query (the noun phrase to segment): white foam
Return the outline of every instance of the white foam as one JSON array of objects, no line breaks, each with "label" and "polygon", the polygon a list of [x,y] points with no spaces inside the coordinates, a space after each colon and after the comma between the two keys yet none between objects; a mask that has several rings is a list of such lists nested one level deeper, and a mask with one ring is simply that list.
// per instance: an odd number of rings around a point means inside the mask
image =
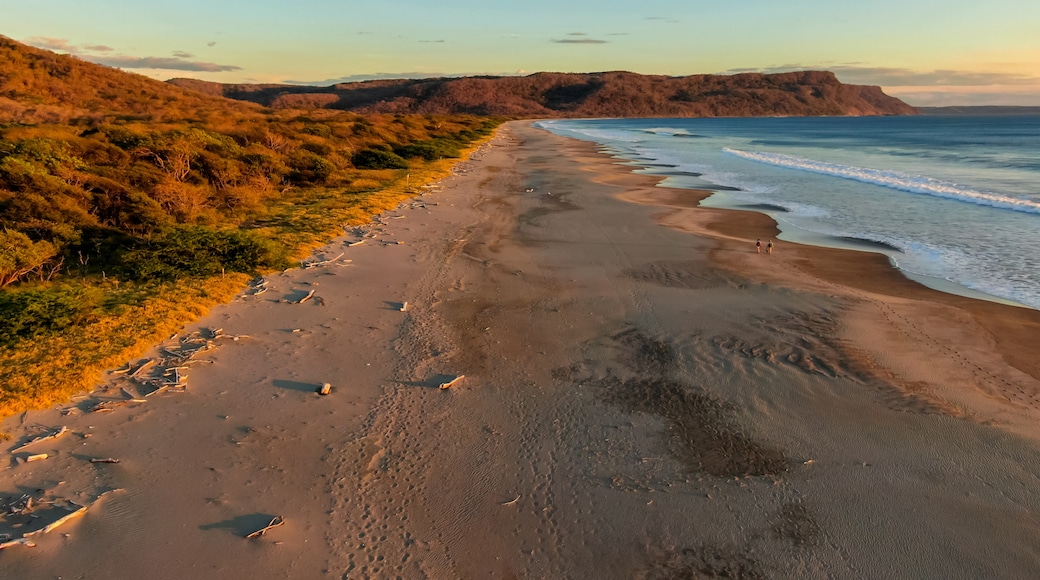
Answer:
[{"label": "white foam", "polygon": [[977,191],[933,178],[895,171],[874,169],[830,163],[785,154],[747,151],[725,148],[724,152],[746,159],[766,164],[864,182],[903,191],[1026,213],[1040,214],[1040,203],[1030,200],[1014,198],[1001,194]]},{"label": "white foam", "polygon": [[675,136],[690,137],[694,135],[687,130],[678,128],[659,127],[657,128],[649,128],[644,130],[644,132],[665,136]]}]

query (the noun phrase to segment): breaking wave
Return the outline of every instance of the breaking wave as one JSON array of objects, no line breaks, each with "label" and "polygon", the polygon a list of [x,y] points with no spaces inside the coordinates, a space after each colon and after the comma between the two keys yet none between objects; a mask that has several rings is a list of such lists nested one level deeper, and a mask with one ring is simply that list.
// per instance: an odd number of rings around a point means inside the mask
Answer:
[{"label": "breaking wave", "polygon": [[955,184],[928,177],[919,176],[890,170],[882,170],[830,163],[785,154],[747,151],[725,148],[724,152],[749,160],[771,165],[869,183],[897,190],[1021,212],[1035,214],[1040,214],[1040,203],[1034,201],[968,189]]}]

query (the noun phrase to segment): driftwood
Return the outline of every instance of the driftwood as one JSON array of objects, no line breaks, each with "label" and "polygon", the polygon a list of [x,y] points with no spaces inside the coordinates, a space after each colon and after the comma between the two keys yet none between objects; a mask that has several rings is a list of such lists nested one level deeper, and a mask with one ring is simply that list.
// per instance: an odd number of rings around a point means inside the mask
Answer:
[{"label": "driftwood", "polygon": [[118,401],[104,401],[100,402],[91,409],[91,412],[100,413],[113,412],[114,408],[126,404],[130,400],[122,400]]},{"label": "driftwood", "polygon": [[13,453],[19,452],[33,445],[47,440],[56,439],[64,435],[69,431],[66,426],[62,426],[60,429],[50,434],[38,437],[12,450]]},{"label": "driftwood", "polygon": [[503,506],[508,506],[516,504],[521,498],[521,495],[517,494],[519,495],[514,499],[510,501],[500,504]]},{"label": "driftwood", "polygon": [[112,370],[110,374],[117,374],[115,375],[125,374],[129,372],[133,368],[131,363],[127,362],[124,368],[120,368]]},{"label": "driftwood", "polygon": [[91,412],[101,413],[112,412],[116,408],[131,403],[143,403],[147,400],[137,397],[127,399],[111,400],[101,401],[91,409]]},{"label": "driftwood", "polygon": [[440,389],[447,389],[455,385],[464,378],[465,375],[456,375],[455,377],[445,382],[440,383],[439,386]]},{"label": "driftwood", "polygon": [[46,453],[42,453],[40,454],[30,455],[25,458],[26,462],[30,462],[44,460],[50,456]]},{"label": "driftwood", "polygon": [[312,289],[307,295],[301,298],[297,301],[292,303],[295,304],[301,304],[305,302],[313,297],[316,291]]},{"label": "driftwood", "polygon": [[68,502],[77,508],[59,519],[38,530],[23,534],[23,540],[37,535],[46,534],[63,525],[73,519],[85,514],[89,508],[98,503],[103,497],[117,490],[111,490],[101,494],[91,503],[87,505],[80,505],[70,501]]},{"label": "driftwood", "polygon": [[268,525],[264,527],[245,536],[248,539],[250,539],[262,536],[268,531],[276,527],[278,527],[284,524],[284,518],[281,516],[275,516]]},{"label": "driftwood", "polygon": [[21,538],[19,539],[11,540],[0,543],[0,550],[19,545],[24,545],[31,548],[36,547],[36,544],[27,538]]},{"label": "driftwood", "polygon": [[409,304],[406,300],[405,302],[403,302],[399,310],[402,312],[406,312],[409,308]]},{"label": "driftwood", "polygon": [[130,378],[135,378],[141,375],[142,372],[150,367],[157,362],[155,359],[149,359],[143,363],[136,369],[127,376]]},{"label": "driftwood", "polygon": [[332,387],[330,383],[324,383],[317,389],[317,393],[321,395],[328,395],[331,393]]},{"label": "driftwood", "polygon": [[163,353],[169,356],[177,359],[182,361],[189,358],[186,354],[179,352],[175,352],[165,347],[164,347],[159,350]]},{"label": "driftwood", "polygon": [[120,459],[110,458],[96,458],[89,461],[93,464],[99,463],[103,463],[114,464],[120,463]]},{"label": "driftwood", "polygon": [[365,243],[365,239],[363,239],[358,241],[347,243],[348,248],[349,247],[353,247],[361,245]]},{"label": "driftwood", "polygon": [[327,265],[336,263],[344,254],[342,253],[337,256],[337,257],[330,259],[323,260],[303,263],[302,266],[304,269],[308,269]]}]

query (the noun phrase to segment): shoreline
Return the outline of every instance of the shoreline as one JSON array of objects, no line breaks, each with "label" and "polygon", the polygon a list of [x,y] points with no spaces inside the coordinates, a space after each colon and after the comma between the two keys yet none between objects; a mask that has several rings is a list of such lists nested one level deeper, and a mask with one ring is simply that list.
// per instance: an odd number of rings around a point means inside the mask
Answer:
[{"label": "shoreline", "polygon": [[[597,143],[574,139],[579,142],[588,143],[594,153],[615,160],[610,163],[629,171],[632,175],[648,178],[641,186],[686,193],[665,193],[653,203],[676,209],[696,209],[707,212],[720,212],[715,220],[694,220],[693,232],[712,236],[727,243],[729,251],[739,251],[734,243],[741,241],[752,245],[754,239],[776,239],[778,255],[780,242],[796,251],[796,263],[806,271],[824,280],[874,294],[896,298],[908,298],[942,303],[970,312],[977,323],[993,335],[1011,365],[1040,381],[1040,360],[1032,354],[1040,343],[1040,310],[995,296],[990,299],[951,292],[929,286],[890,262],[886,254],[868,249],[842,248],[779,240],[780,227],[774,218],[753,208],[700,207],[700,203],[715,194],[716,190],[663,186],[668,176],[649,173],[635,173],[642,166],[629,166],[630,160],[615,156]],[[758,217],[745,219],[736,215],[726,217],[726,212],[749,213]],[[964,287],[966,292],[987,295]],[[681,225],[665,223],[683,229]]]},{"label": "shoreline", "polygon": [[[19,577],[76,576],[361,578],[366,577],[665,577],[738,571],[752,577],[1029,576],[1040,568],[1032,547],[1040,534],[1040,508],[1037,404],[1004,398],[1010,386],[1036,390],[1040,381],[1004,363],[1004,350],[974,319],[982,314],[895,280],[895,269],[857,254],[778,244],[772,256],[754,254],[753,240],[776,228],[765,214],[697,208],[690,191],[663,189],[580,141],[559,137],[524,123],[511,123],[438,186],[316,252],[335,263],[268,276],[270,292],[220,307],[186,330],[222,328],[227,339],[190,369],[191,389],[125,404],[109,414],[88,412],[97,399],[126,400],[117,382],[71,405],[9,419],[13,449],[46,429],[68,425],[69,435],[31,447],[49,459],[0,467],[0,497],[31,493],[89,504],[111,489],[76,522],[37,539],[38,547],[0,550],[0,564]],[[245,539],[277,516],[286,522],[260,538]],[[437,386],[458,374],[465,376],[447,390]],[[315,393],[327,381],[331,395]]]}]

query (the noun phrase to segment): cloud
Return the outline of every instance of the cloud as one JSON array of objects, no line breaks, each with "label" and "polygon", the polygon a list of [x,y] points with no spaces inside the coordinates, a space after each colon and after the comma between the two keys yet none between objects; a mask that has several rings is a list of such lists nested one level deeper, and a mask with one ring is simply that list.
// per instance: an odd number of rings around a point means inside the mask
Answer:
[{"label": "cloud", "polygon": [[881,86],[887,94],[897,97],[914,106],[970,106],[979,105],[1040,106],[1040,76],[1016,73],[940,69],[928,71],[920,71],[904,68],[863,66],[857,63],[824,65],[789,64],[762,68],[749,68],[729,69],[722,74],[735,74],[748,72],[773,73],[807,70],[830,70],[844,83]]},{"label": "cloud", "polygon": [[138,57],[114,54],[110,55],[86,54],[114,52],[113,48],[103,45],[85,45],[81,46],[72,44],[66,39],[46,37],[32,37],[24,39],[25,43],[40,48],[65,52],[90,62],[123,69],[158,69],[197,72],[221,72],[243,70],[239,66],[187,60],[195,56],[184,51],[173,51],[173,57]]},{"label": "cloud", "polygon": [[749,68],[729,69],[723,74],[736,74],[749,72],[774,73],[808,70],[828,70],[835,73],[843,83],[874,85],[890,87],[897,86],[972,86],[977,87],[997,85],[1034,85],[1040,83],[1040,77],[1011,73],[946,70],[920,71],[903,68],[881,67],[869,67],[845,64],[829,66],[794,64],[761,68]]},{"label": "cloud", "polygon": [[37,36],[23,39],[23,42],[34,47],[52,50],[68,52],[75,52],[78,47],[69,43],[67,39]]},{"label": "cloud", "polygon": [[240,66],[193,61],[175,57],[138,57],[114,55],[110,56],[80,56],[86,60],[96,63],[123,69],[158,69],[197,72],[221,72],[242,70]]},{"label": "cloud", "polygon": [[843,79],[859,84],[869,84],[889,86],[977,86],[1000,85],[1031,85],[1040,82],[1040,77],[1011,73],[946,70],[937,70],[925,72],[899,68],[837,66],[832,68],[833,72]]},{"label": "cloud", "polygon": [[566,35],[571,36],[589,36],[585,33],[581,32],[573,32]]},{"label": "cloud", "polygon": [[218,43],[215,41],[211,41],[207,43],[207,47],[212,47],[216,45]]},{"label": "cloud", "polygon": [[362,82],[376,80],[414,80],[444,78],[455,78],[475,76],[505,77],[510,76],[522,76],[528,74],[526,71],[520,70],[512,73],[492,73],[482,72],[448,73],[415,72],[403,73],[374,73],[350,75],[317,81],[308,81],[290,80],[282,81],[286,84],[309,86],[327,87],[336,84]]},{"label": "cloud", "polygon": [[655,16],[647,17],[646,16],[645,20],[653,21],[657,21],[667,23],[679,23],[679,21],[675,19],[667,17]]},{"label": "cloud", "polygon": [[1040,80],[1034,85],[1000,85],[978,86],[917,86],[885,87],[885,92],[915,106],[976,106],[980,105],[1003,106],[1040,106]]},{"label": "cloud", "polygon": [[561,44],[605,44],[609,41],[604,40],[589,38],[574,38],[572,39],[552,39],[551,42]]},{"label": "cloud", "polygon": [[422,43],[443,43],[447,42],[443,39],[439,39],[437,40],[420,40],[417,42]]}]

